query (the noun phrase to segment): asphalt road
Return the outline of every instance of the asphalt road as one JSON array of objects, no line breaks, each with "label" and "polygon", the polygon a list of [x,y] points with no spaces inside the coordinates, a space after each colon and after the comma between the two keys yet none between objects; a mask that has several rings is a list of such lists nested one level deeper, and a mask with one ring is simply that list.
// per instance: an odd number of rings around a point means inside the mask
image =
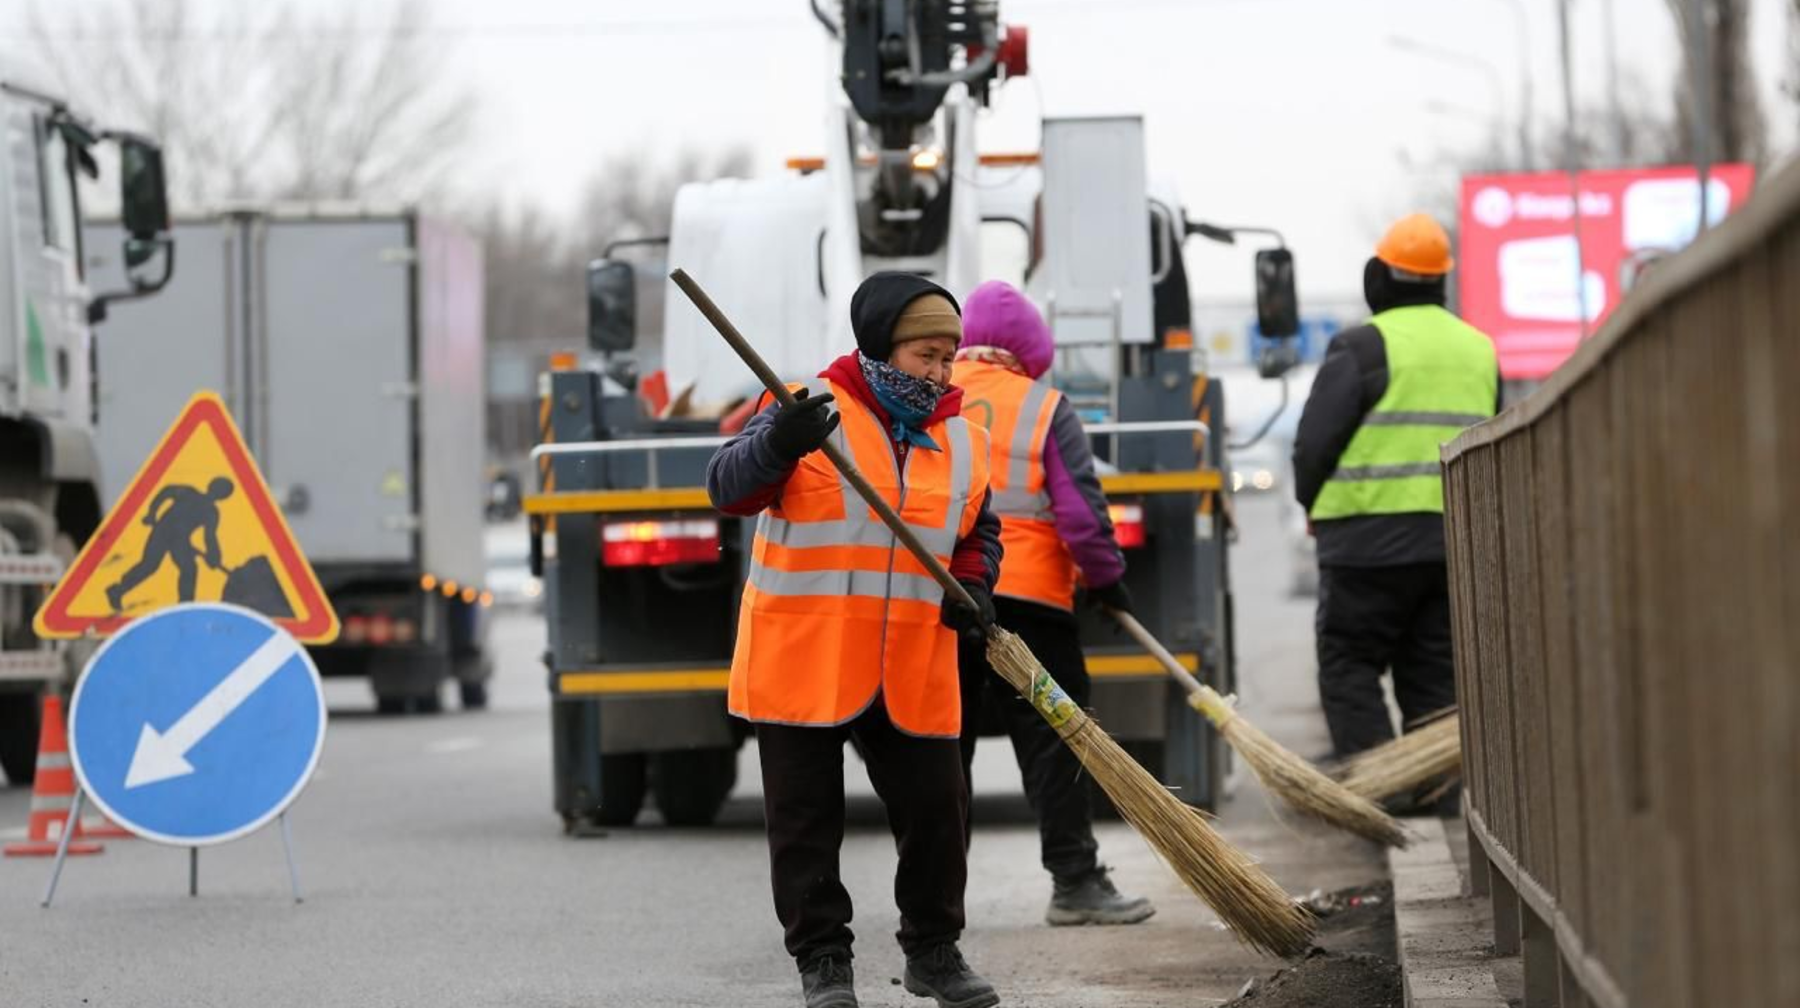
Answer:
[{"label": "asphalt road", "polygon": [[[290,815],[305,903],[290,900],[279,832],[271,829],[200,855],[200,897],[187,896],[187,852],[136,841],[110,841],[103,855],[71,860],[52,910],[37,906],[50,866],[40,859],[0,861],[0,1006],[581,1006],[798,1005],[798,983],[770,907],[753,746],[745,750],[742,783],[718,826],[700,831],[643,826],[594,840],[565,839],[552,812],[541,622],[516,614],[497,621],[494,708],[482,713],[378,720],[360,682],[328,683],[332,718],[321,769]],[[1041,923],[1049,882],[1037,865],[1036,837],[1005,745],[982,748],[965,951],[1012,1005],[1152,1008],[1216,1004],[1281,965],[1242,948],[1121,823],[1101,825],[1102,852],[1123,888],[1152,894],[1161,912],[1143,927],[1119,929],[1049,929]],[[1243,500],[1244,541],[1236,550],[1244,704],[1251,717],[1301,754],[1326,749],[1312,678],[1310,600],[1288,599],[1286,554],[1272,501]],[[1372,882],[1385,872],[1374,846],[1279,817],[1248,779],[1221,810],[1220,827],[1294,893]],[[844,850],[844,876],[858,900],[858,982],[865,1006],[924,1005],[901,990],[891,902],[892,843],[877,803],[851,758],[855,823]],[[0,789],[0,837],[21,836],[30,796],[16,787]]]}]

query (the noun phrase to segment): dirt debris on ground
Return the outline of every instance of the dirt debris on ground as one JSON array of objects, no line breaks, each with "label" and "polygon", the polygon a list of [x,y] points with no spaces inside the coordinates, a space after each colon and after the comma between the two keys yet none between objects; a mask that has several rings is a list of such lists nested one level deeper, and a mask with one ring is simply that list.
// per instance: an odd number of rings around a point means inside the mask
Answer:
[{"label": "dirt debris on ground", "polygon": [[1340,954],[1316,947],[1299,964],[1282,970],[1266,980],[1254,982],[1246,993],[1226,1003],[1224,1008],[1402,1008],[1403,1000],[1400,972],[1396,963],[1382,957],[1361,953]]},{"label": "dirt debris on ground", "polygon": [[1383,882],[1325,893],[1314,892],[1303,901],[1319,920],[1317,943],[1304,959],[1267,977],[1252,979],[1236,999],[1227,1002],[1222,1008],[1401,1008],[1403,1002],[1401,976],[1396,961],[1392,884]]}]

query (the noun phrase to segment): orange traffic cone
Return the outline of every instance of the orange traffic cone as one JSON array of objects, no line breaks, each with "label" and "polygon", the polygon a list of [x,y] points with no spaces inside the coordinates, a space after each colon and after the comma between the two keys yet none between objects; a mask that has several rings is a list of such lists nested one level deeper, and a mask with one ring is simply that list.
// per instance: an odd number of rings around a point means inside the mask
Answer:
[{"label": "orange traffic cone", "polygon": [[94,819],[85,818],[78,826],[75,836],[79,838],[112,839],[135,839],[136,835],[115,823],[103,814]]},{"label": "orange traffic cone", "polygon": [[[31,800],[26,841],[7,845],[4,849],[5,856],[50,856],[55,854],[63,831],[70,828],[69,815],[75,792],[75,777],[68,749],[60,698],[53,695],[45,697],[40,730],[40,740],[33,791]],[[72,837],[68,847],[68,854],[98,854],[104,849],[100,843],[82,842]],[[76,838],[81,836],[80,822],[73,824]]]}]

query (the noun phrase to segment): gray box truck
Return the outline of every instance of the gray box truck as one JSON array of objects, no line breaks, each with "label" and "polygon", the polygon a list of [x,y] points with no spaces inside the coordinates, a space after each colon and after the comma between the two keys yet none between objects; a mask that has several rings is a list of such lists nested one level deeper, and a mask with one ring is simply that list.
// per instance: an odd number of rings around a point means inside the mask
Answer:
[{"label": "gray box truck", "polygon": [[[340,640],[312,649],[323,675],[367,675],[381,712],[438,711],[445,680],[455,680],[464,708],[485,706],[490,665],[485,656],[483,525],[484,367],[481,248],[473,239],[441,221],[413,212],[323,212],[311,207],[231,210],[175,221],[183,268],[159,298],[116,305],[97,385],[103,419],[98,446],[106,494],[116,498],[189,396],[203,388],[222,395],[340,618]],[[119,272],[117,224],[88,228],[89,271],[99,278]]]}]

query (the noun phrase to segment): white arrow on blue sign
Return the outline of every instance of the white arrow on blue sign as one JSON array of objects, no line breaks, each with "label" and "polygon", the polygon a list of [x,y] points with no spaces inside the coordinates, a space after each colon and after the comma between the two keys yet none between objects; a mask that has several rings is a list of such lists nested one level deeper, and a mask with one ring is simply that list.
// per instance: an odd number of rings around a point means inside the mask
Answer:
[{"label": "white arrow on blue sign", "polygon": [[76,688],[70,705],[69,736],[72,762],[82,788],[109,818],[144,838],[185,846],[216,845],[251,833],[281,813],[301,792],[318,762],[327,716],[317,670],[302,646],[260,613],[225,603],[191,603],[171,607],[134,621],[97,651]]}]

